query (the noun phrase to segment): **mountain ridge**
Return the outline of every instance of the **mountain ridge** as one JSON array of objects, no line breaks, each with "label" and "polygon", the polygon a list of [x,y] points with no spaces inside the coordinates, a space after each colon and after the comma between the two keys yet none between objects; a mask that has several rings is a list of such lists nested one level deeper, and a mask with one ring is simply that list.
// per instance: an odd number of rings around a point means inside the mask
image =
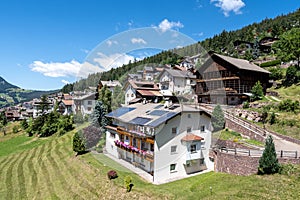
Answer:
[{"label": "mountain ridge", "polygon": [[41,91],[39,90],[29,90],[23,89],[6,81],[1,75],[0,78],[0,108],[11,106],[20,103],[27,101],[29,101],[35,98],[39,98],[43,95],[46,95],[60,91],[58,90]]}]

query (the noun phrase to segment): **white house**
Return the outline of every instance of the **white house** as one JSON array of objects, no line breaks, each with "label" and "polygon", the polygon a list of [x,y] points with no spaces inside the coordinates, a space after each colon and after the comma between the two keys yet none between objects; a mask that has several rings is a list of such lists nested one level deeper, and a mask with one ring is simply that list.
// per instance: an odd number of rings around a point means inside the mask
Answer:
[{"label": "white house", "polygon": [[160,84],[159,86],[162,94],[164,95],[177,94],[177,95],[190,94],[194,91],[193,90],[192,86],[196,84],[196,76],[194,75],[189,71],[184,71],[172,69],[164,69],[164,71],[158,76]]},{"label": "white house", "polygon": [[95,98],[95,94],[97,93],[89,93],[91,94],[86,94],[82,96],[78,96],[73,98],[73,102],[74,102],[72,109],[74,113],[81,112],[82,114],[83,115],[90,114],[92,113],[95,106],[96,101]]},{"label": "white house", "polygon": [[211,143],[211,116],[204,111],[194,107],[185,105],[174,104],[168,107],[161,104],[150,103],[146,104],[136,103],[113,111],[106,116],[113,120],[112,126],[107,126],[106,139],[106,151],[117,158],[125,160],[151,174],[153,178],[153,183],[159,184],[187,177],[194,173],[213,170],[213,164],[209,158],[209,151]]},{"label": "white house", "polygon": [[120,86],[118,87],[122,87],[121,83],[120,82],[116,80],[111,80],[113,81],[109,80],[111,81],[101,81],[102,86],[101,87],[105,85],[106,85],[109,90],[113,93],[115,88],[115,87]]}]

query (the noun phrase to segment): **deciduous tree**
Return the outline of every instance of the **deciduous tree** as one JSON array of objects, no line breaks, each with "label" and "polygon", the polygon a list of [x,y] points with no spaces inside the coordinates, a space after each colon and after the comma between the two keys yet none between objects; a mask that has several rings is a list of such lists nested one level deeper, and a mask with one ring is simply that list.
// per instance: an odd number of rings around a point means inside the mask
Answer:
[{"label": "deciduous tree", "polygon": [[261,85],[260,81],[257,81],[255,85],[252,87],[251,92],[252,93],[251,100],[254,101],[260,99],[264,96],[263,89],[262,85]]}]

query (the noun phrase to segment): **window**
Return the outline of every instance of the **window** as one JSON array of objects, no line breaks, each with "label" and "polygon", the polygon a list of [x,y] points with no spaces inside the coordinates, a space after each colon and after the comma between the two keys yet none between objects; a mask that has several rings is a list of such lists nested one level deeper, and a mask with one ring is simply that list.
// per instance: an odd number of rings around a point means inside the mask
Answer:
[{"label": "window", "polygon": [[134,97],[134,94],[131,94],[131,97]]},{"label": "window", "polygon": [[87,110],[90,111],[93,109],[90,107],[88,107]]},{"label": "window", "polygon": [[187,127],[187,133],[189,133],[193,130],[192,129],[191,127]]},{"label": "window", "polygon": [[200,126],[201,133],[202,132],[206,131],[205,130],[205,126],[204,125]]},{"label": "window", "polygon": [[204,158],[200,159],[200,165],[203,165],[204,163]]},{"label": "window", "polygon": [[133,138],[133,146],[136,147],[137,147],[137,143],[136,138]]},{"label": "window", "polygon": [[174,172],[176,168],[176,164],[171,164],[170,167],[170,172]]},{"label": "window", "polygon": [[192,144],[191,146],[190,144],[190,152],[194,153],[195,151],[196,153],[196,144]]},{"label": "window", "polygon": [[127,94],[127,97],[129,97],[129,94]]},{"label": "window", "polygon": [[177,127],[173,127],[172,130],[172,134],[177,134]]},{"label": "window", "polygon": [[177,147],[177,145],[173,145],[175,146],[171,146],[171,154],[172,154],[176,153]]},{"label": "window", "polygon": [[191,114],[188,114],[188,118],[191,118]]},{"label": "window", "polygon": [[154,144],[151,144],[150,147],[150,149],[153,153],[154,149]]},{"label": "window", "polygon": [[88,101],[88,105],[92,105],[92,101]]},{"label": "window", "polygon": [[141,149],[144,150],[145,150],[145,142],[143,141],[141,141]]}]

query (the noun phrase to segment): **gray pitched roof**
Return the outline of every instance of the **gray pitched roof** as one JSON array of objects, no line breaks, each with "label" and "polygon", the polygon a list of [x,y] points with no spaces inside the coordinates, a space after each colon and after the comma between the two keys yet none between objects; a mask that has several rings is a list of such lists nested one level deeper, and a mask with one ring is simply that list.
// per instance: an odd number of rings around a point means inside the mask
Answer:
[{"label": "gray pitched roof", "polygon": [[165,69],[166,73],[167,71],[171,76],[175,77],[190,78],[196,78],[196,75],[193,75],[191,72],[187,71],[176,70],[170,69]]},{"label": "gray pitched roof", "polygon": [[254,71],[256,71],[264,73],[270,73],[270,72],[262,68],[255,64],[243,59],[239,59],[226,56],[214,53],[213,53],[212,57],[214,55],[230,63],[240,69]]}]

